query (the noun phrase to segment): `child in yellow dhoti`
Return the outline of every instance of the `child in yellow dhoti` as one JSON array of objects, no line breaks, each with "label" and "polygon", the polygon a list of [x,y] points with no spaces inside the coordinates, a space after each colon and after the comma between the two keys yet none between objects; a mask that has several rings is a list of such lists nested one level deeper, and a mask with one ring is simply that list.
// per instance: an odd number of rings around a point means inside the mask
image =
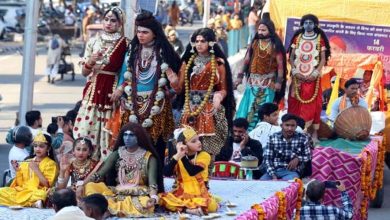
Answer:
[{"label": "child in yellow dhoti", "polygon": [[191,214],[199,215],[203,215],[209,212],[216,212],[218,205],[216,201],[208,191],[207,185],[208,181],[208,167],[211,161],[211,156],[206,152],[202,150],[202,145],[196,132],[192,128],[186,127],[181,134],[179,134],[177,146],[176,145],[177,152],[170,161],[164,168],[164,175],[169,176],[176,175],[176,187],[172,192],[160,194],[160,204],[170,211],[184,211]]},{"label": "child in yellow dhoti", "polygon": [[43,204],[47,197],[47,190],[53,186],[57,173],[57,165],[54,159],[53,150],[51,146],[51,140],[50,136],[41,133],[34,137],[33,147],[34,153],[29,159],[20,163],[20,165],[15,164],[16,176],[15,178],[9,187],[0,188],[0,205],[9,206],[20,206],[29,207],[33,206],[38,208],[42,208]]}]

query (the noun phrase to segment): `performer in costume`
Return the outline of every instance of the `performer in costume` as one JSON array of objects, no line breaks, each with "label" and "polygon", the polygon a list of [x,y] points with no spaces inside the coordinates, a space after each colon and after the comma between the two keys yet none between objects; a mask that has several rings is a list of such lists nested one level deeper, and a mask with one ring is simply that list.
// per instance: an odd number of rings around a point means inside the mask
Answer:
[{"label": "performer in costume", "polygon": [[183,211],[197,215],[203,215],[209,212],[216,212],[218,205],[216,201],[208,191],[208,167],[211,162],[211,158],[209,154],[202,150],[202,145],[196,132],[191,127],[185,127],[182,132],[178,135],[176,148],[177,152],[171,159],[168,164],[164,168],[164,176],[170,176],[175,175],[176,179],[176,186],[172,192],[161,194],[161,200],[160,204],[169,210],[174,212],[179,211]]},{"label": "performer in costume", "polygon": [[[107,159],[99,171],[92,175],[90,179],[84,181],[85,186],[80,186],[77,190],[80,192],[85,192],[86,196],[96,193],[103,194],[108,199],[110,213],[114,215],[130,217],[143,217],[150,216],[154,211],[154,206],[158,203],[159,199],[157,193],[163,191],[162,166],[159,162],[158,156],[146,131],[141,125],[134,123],[129,123],[122,127],[115,146],[115,150]],[[99,182],[105,176],[105,183]]]},{"label": "performer in costume", "polygon": [[76,139],[74,142],[73,149],[74,160],[70,161],[66,154],[61,158],[60,167],[60,173],[58,177],[58,189],[62,189],[66,188],[70,177],[72,189],[76,191],[77,186],[83,184],[83,182],[87,177],[91,175],[93,170],[97,169],[98,162],[92,159],[91,159],[93,151],[93,146],[91,140],[85,137]]},{"label": "performer in costume", "polygon": [[113,91],[117,86],[118,74],[124,60],[124,56],[126,51],[126,40],[121,31],[123,14],[119,8],[115,7],[105,12],[103,22],[103,26],[104,30],[102,34],[89,40],[86,46],[84,61],[82,69],[82,74],[89,77],[88,81],[83,91],[83,97],[82,104],[78,112],[73,131],[74,138],[89,136],[95,146],[94,159],[105,159],[110,153],[108,141],[109,133],[103,131],[106,122],[111,116],[113,109],[115,99],[112,95]]},{"label": "performer in costume", "polygon": [[288,112],[301,117],[306,121],[305,129],[313,125],[313,130],[312,137],[314,142],[318,142],[318,137],[317,132],[319,128],[322,105],[321,71],[330,56],[330,47],[329,42],[324,32],[320,28],[318,19],[315,15],[309,14],[303,16],[300,22],[301,28],[294,33],[288,51],[290,55],[290,59],[292,79],[288,101]]},{"label": "performer in costume", "polygon": [[131,42],[128,51],[122,70],[124,77],[124,81],[114,94],[115,99],[122,96],[121,115],[121,124],[123,125],[128,122],[139,123],[147,130],[151,137],[154,145],[162,160],[164,157],[166,143],[173,132],[174,128],[171,99],[169,92],[169,86],[165,72],[168,67],[178,72],[180,65],[180,59],[167,39],[159,22],[153,16],[150,12],[144,12],[136,17],[136,26],[137,33]]},{"label": "performer in costume", "polygon": [[[287,73],[286,62],[286,52],[282,42],[275,32],[275,27],[272,21],[268,19],[262,19],[259,24],[256,35],[247,51],[244,61],[244,73],[246,73],[248,82],[242,99],[236,114],[236,118],[247,118],[249,125],[248,131],[251,131],[256,126],[259,121],[258,111],[261,104],[266,103],[277,103],[284,97],[286,86],[286,77]],[[244,74],[239,74],[236,85],[241,84]]]},{"label": "performer in costume", "polygon": [[47,197],[47,190],[54,185],[58,170],[56,162],[55,162],[53,150],[51,146],[51,136],[39,133],[34,138],[33,145],[33,153],[24,162],[20,162],[20,166],[16,168],[16,176],[15,178],[9,187],[0,188],[0,205],[7,206],[18,206],[43,208],[43,205]]},{"label": "performer in costume", "polygon": [[194,32],[187,47],[182,59],[182,65],[178,75],[173,71],[168,68],[167,75],[173,89],[180,95],[183,102],[183,113],[181,121],[183,125],[189,125],[195,129],[202,138],[202,142],[205,151],[212,155],[213,157],[219,153],[225,142],[228,134],[228,128],[232,128],[233,113],[235,109],[235,102],[233,93],[232,76],[228,62],[220,47],[215,43],[216,38],[212,29],[206,28],[201,28]]}]

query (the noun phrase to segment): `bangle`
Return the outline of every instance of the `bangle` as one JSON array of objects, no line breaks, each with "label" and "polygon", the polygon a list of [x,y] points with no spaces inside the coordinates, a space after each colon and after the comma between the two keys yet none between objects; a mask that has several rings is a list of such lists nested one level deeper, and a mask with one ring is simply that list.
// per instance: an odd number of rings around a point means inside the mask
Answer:
[{"label": "bangle", "polygon": [[89,70],[92,70],[93,66],[90,65],[86,62],[84,65],[85,68]]},{"label": "bangle", "polygon": [[57,181],[59,184],[63,184],[65,181],[65,179],[60,177],[59,176]]},{"label": "bangle", "polygon": [[157,205],[159,200],[159,199],[158,195],[151,195],[150,197],[151,199],[155,199]]}]

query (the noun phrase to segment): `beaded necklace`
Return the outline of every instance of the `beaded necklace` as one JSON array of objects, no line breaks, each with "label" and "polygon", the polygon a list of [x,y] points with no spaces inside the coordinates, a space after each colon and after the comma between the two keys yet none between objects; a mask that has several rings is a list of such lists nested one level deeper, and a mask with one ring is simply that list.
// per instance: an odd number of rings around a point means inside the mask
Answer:
[{"label": "beaded necklace", "polygon": [[[318,95],[320,82],[320,76],[317,77],[316,81],[316,85],[315,90],[313,96],[309,99],[305,100],[301,98],[300,93],[298,86],[298,80],[296,76],[293,77],[293,78],[295,86],[294,87],[294,92],[296,99],[300,102],[304,104],[306,104],[310,103],[314,101]],[[319,34],[318,33],[317,40],[316,48],[319,52],[321,48],[320,40],[321,38]],[[298,35],[297,46],[296,48],[298,48],[302,37],[302,34]],[[315,59],[319,62],[319,57],[318,55]],[[313,39],[315,38],[314,36]],[[307,39],[306,37],[305,39]]]},{"label": "beaded necklace", "polygon": [[215,55],[211,53],[211,69],[210,84],[209,84],[207,92],[199,106],[193,111],[191,111],[190,100],[190,78],[189,69],[197,55],[198,54],[193,54],[190,58],[186,67],[185,74],[185,105],[184,112],[190,115],[191,116],[196,116],[200,114],[204,108],[209,99],[211,94],[213,91],[214,84],[216,72],[217,72],[216,66]]}]

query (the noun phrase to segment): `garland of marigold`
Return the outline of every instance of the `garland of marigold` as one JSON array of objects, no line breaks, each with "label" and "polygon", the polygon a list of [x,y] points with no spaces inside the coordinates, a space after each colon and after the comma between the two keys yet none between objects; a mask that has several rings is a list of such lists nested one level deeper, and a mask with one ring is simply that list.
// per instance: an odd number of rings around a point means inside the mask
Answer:
[{"label": "garland of marigold", "polygon": [[185,107],[184,112],[190,115],[191,116],[196,116],[200,114],[208,101],[213,90],[215,77],[216,73],[216,66],[215,55],[211,53],[211,70],[210,83],[208,87],[208,89],[202,101],[199,106],[194,110],[196,111],[191,111],[190,104],[190,88],[189,69],[197,55],[193,54],[190,58],[187,64],[185,71]]},{"label": "garland of marigold", "polygon": [[373,185],[372,185],[369,198],[372,200],[375,198],[377,190],[382,188],[383,186],[383,176],[384,164],[385,148],[383,143],[380,142],[382,141],[377,141],[378,143],[378,149],[377,162],[374,175]]},{"label": "garland of marigold", "polygon": [[295,178],[294,181],[299,184],[299,187],[298,192],[296,205],[295,220],[299,220],[300,218],[300,209],[302,205],[303,193],[304,189],[302,180],[297,178]]},{"label": "garland of marigold", "polygon": [[[303,100],[300,95],[300,92],[298,86],[298,82],[297,77],[293,77],[294,81],[294,92],[296,99],[300,102],[304,104],[307,104],[312,102],[317,98],[319,89],[320,81],[320,77],[322,76],[317,76],[315,91],[312,97],[311,98],[307,100]],[[320,39],[320,35],[318,35],[316,48],[319,52],[321,49]],[[299,44],[302,37],[302,35],[301,33],[298,37],[297,44],[297,49],[299,46]],[[319,64],[319,56],[318,56],[314,59],[316,59]]]},{"label": "garland of marigold", "polygon": [[264,214],[266,214],[263,208],[260,204],[256,204],[251,207],[251,208],[256,210],[258,213],[258,220],[264,220],[266,219],[266,215]]},{"label": "garland of marigold", "polygon": [[278,197],[279,203],[277,218],[279,220],[287,220],[287,212],[286,207],[287,209],[286,197],[285,192],[281,191],[277,191],[275,195]]},{"label": "garland of marigold", "polygon": [[[370,193],[370,180],[371,174],[370,176],[371,164],[371,156],[370,152],[366,149],[364,149],[361,155],[363,165],[362,163],[361,183],[361,189],[363,193],[364,196],[361,203],[361,216],[364,220],[365,219],[367,215],[367,210]],[[366,158],[363,157],[364,154],[366,154]]]}]

